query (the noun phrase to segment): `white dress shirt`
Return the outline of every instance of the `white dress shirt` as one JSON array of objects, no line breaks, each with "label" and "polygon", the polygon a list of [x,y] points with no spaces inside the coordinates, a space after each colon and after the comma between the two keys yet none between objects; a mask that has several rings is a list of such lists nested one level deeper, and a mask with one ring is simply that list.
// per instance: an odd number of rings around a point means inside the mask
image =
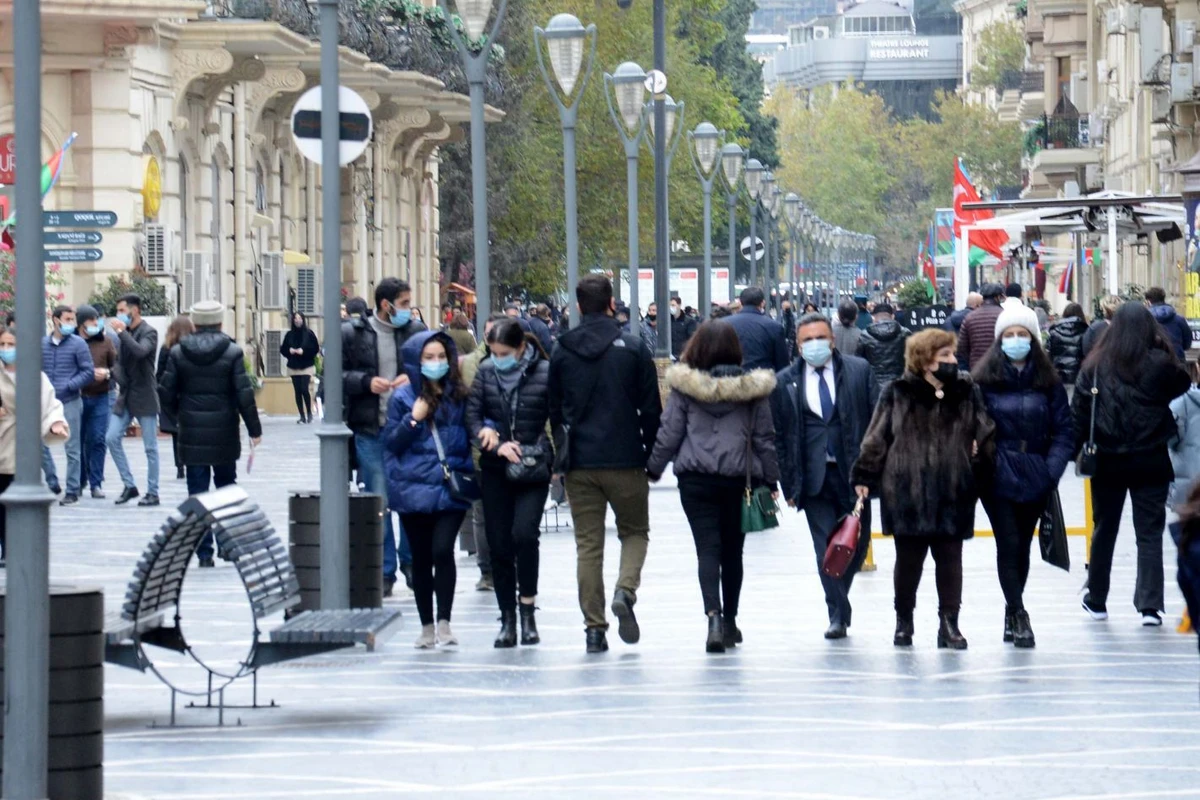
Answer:
[{"label": "white dress shirt", "polygon": [[836,391],[833,370],[833,362],[832,357],[824,366],[823,371],[820,375],[812,365],[806,363],[805,370],[805,397],[809,410],[818,416],[822,416],[822,409],[820,399],[818,380],[823,378],[828,388],[830,396],[836,406]]}]

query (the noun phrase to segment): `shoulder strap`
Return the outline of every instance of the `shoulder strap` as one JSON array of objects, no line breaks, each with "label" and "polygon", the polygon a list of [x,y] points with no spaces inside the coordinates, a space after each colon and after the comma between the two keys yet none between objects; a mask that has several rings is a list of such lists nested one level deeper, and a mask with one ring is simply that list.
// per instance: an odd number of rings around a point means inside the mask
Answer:
[{"label": "shoulder strap", "polygon": [[753,423],[754,409],[753,404],[747,405],[747,424],[746,447],[746,489],[747,495],[751,491],[752,483],[753,432]]},{"label": "shoulder strap", "polygon": [[431,414],[428,424],[432,437],[434,441],[439,460],[445,469],[447,461],[442,443],[433,417]]}]

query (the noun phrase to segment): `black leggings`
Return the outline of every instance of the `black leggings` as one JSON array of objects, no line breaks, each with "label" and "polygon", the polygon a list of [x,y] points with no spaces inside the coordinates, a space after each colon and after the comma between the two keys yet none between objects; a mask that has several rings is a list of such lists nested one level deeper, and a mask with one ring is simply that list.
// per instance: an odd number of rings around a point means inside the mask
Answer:
[{"label": "black leggings", "polygon": [[939,613],[957,614],[961,606],[962,588],[962,540],[957,538],[922,536],[896,536],[895,540],[896,556],[894,575],[895,609],[898,614],[911,615],[916,605],[916,598],[926,556],[932,550],[936,566],[936,579],[939,601]]},{"label": "black leggings", "polygon": [[454,544],[466,510],[453,510],[430,513],[401,514],[400,518],[412,549],[413,590],[421,624],[425,626],[434,624],[433,598],[436,592],[437,602],[437,620],[450,621],[456,582],[456,568],[454,554]]},{"label": "black leggings", "polygon": [[302,419],[306,417],[312,419],[311,399],[309,391],[311,379],[310,375],[292,375],[291,378],[293,384],[297,409]]},{"label": "black leggings", "polygon": [[741,528],[741,504],[745,489],[745,478],[685,473],[677,476],[681,502],[693,533],[698,561],[698,576],[706,614],[722,613],[730,619],[738,615],[740,593],[744,577],[743,554],[745,536]]},{"label": "black leggings", "polygon": [[550,484],[516,484],[506,479],[504,470],[488,466],[483,469],[481,485],[485,528],[495,592],[500,611],[508,611],[516,609],[518,585],[521,598],[535,598],[538,592],[540,527]]},{"label": "black leggings", "polygon": [[992,525],[997,551],[997,567],[999,580],[1009,611],[1023,610],[1023,593],[1030,569],[1031,557],[1030,552],[1034,533],[1046,504],[1045,500],[1029,503],[1019,503],[991,497],[982,500]]}]

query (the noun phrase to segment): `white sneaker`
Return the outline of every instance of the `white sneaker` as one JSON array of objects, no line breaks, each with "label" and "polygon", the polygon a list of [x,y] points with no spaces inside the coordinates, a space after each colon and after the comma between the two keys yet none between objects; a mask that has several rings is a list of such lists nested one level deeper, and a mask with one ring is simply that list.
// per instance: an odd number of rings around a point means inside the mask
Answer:
[{"label": "white sneaker", "polygon": [[450,629],[449,622],[445,620],[440,620],[437,625],[437,643],[443,645],[457,645],[458,641]]},{"label": "white sneaker", "polygon": [[1142,613],[1142,625],[1145,627],[1161,627],[1163,623],[1161,616],[1156,610]]},{"label": "white sneaker", "polygon": [[418,649],[430,649],[436,646],[435,628],[432,624],[426,626],[422,626],[422,630],[421,634],[413,646]]}]

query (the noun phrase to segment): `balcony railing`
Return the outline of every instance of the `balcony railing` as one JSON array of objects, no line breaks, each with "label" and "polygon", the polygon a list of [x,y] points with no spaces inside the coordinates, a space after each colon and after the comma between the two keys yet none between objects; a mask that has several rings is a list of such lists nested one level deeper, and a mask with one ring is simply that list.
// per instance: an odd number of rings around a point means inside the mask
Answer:
[{"label": "balcony railing", "polygon": [[1020,88],[1023,93],[1038,93],[1044,91],[1044,73],[1041,71],[1025,71],[1021,73],[1021,79]]},{"label": "balcony railing", "polygon": [[1089,146],[1090,142],[1088,123],[1088,118],[1075,115],[1042,115],[1034,130],[1036,134],[1036,143],[1039,149],[1069,149]]},{"label": "balcony railing", "polygon": [[1001,73],[996,86],[997,90],[1001,93],[1006,91],[1023,89],[1023,72],[1019,70],[1006,70]]}]

